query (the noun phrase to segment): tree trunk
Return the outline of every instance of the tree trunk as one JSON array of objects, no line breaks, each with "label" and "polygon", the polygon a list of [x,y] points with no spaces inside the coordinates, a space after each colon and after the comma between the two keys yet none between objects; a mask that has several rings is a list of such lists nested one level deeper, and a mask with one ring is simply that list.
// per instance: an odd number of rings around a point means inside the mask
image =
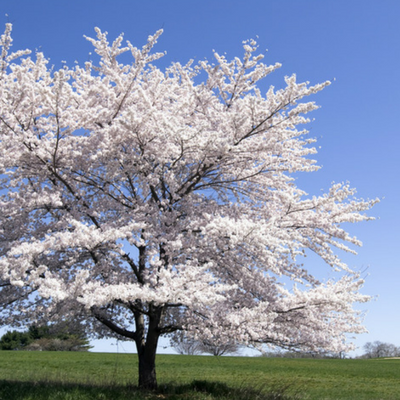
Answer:
[{"label": "tree trunk", "polygon": [[142,354],[138,353],[139,361],[139,379],[138,383],[140,389],[153,390],[157,389],[157,384],[156,371],[155,364],[156,350],[146,348],[146,345]]},{"label": "tree trunk", "polygon": [[149,316],[149,324],[146,338],[143,337],[136,342],[139,362],[139,379],[138,383],[140,389],[153,390],[157,389],[156,369],[155,365],[156,353],[159,336],[158,326],[161,315],[161,309],[156,309],[153,315]]}]

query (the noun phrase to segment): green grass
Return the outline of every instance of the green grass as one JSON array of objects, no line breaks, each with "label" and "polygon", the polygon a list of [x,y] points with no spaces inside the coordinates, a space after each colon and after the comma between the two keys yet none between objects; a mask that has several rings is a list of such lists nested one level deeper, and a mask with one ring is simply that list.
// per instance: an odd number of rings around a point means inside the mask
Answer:
[{"label": "green grass", "polygon": [[157,356],[157,373],[160,389],[158,393],[142,393],[136,389],[137,375],[137,355],[119,354],[60,352],[22,352],[0,351],[0,400],[123,400],[178,399],[209,400],[213,399],[264,400],[287,400],[296,399],[319,400],[400,400],[400,360],[334,360],[228,357],[216,357],[161,355]]}]

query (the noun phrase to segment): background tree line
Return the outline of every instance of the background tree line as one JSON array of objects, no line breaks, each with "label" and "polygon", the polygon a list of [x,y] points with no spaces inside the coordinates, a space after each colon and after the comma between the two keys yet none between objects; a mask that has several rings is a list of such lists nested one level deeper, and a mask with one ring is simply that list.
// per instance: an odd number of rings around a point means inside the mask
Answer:
[{"label": "background tree line", "polygon": [[0,339],[0,350],[17,350],[40,351],[88,351],[92,346],[89,345],[89,340],[84,333],[83,329],[77,328],[71,328],[67,323],[56,324],[40,326],[33,325],[24,331],[19,331],[15,330],[6,332]]},{"label": "background tree line", "polygon": [[390,343],[386,343],[378,341],[368,342],[363,346],[365,352],[362,358],[379,358],[396,357],[400,357],[400,348]]},{"label": "background tree line", "polygon": [[[242,347],[232,343],[212,343],[194,339],[181,334],[175,334],[171,341],[171,346],[180,354],[191,355],[210,354],[215,356],[230,355],[237,354]],[[262,353],[262,357],[281,358],[349,358],[345,352],[307,352],[288,350],[277,348]],[[400,357],[400,348],[392,344],[378,341],[368,342],[363,346],[364,352],[359,358],[377,358]]]},{"label": "background tree line", "polygon": [[[376,341],[372,342],[368,342],[363,346],[364,352],[361,356],[356,358],[379,358],[400,357],[400,347],[395,346],[394,344],[381,342],[382,341]],[[335,353],[329,352],[307,352],[289,351],[285,351],[281,350],[272,351],[264,353],[263,356],[270,357],[297,358],[349,358],[344,352]]]}]

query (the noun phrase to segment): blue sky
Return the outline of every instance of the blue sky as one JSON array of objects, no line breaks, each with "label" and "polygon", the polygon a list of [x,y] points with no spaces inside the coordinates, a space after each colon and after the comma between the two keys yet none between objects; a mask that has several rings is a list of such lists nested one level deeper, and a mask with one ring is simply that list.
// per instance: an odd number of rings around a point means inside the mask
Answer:
[{"label": "blue sky", "polygon": [[[148,36],[161,28],[165,30],[155,50],[168,53],[157,65],[162,68],[174,61],[186,62],[190,59],[211,59],[213,49],[230,57],[242,55],[242,40],[258,37],[260,51],[267,50],[265,63],[281,62],[284,66],[265,81],[265,91],[270,85],[283,86],[283,76],[296,73],[299,81],[318,83],[328,80],[334,80],[333,84],[313,99],[322,107],[313,114],[315,121],[309,126],[310,136],[318,139],[319,152],[316,159],[323,167],[319,172],[299,177],[298,185],[312,194],[319,194],[321,189],[327,190],[332,182],[349,181],[358,191],[358,196],[365,199],[378,197],[384,199],[371,212],[378,220],[349,227],[349,231],[364,242],[358,256],[346,256],[345,260],[355,269],[365,270],[368,275],[363,292],[377,297],[375,301],[361,307],[367,314],[365,323],[370,333],[358,336],[355,343],[361,347],[365,342],[377,340],[400,345],[400,265],[398,251],[400,247],[400,216],[398,200],[400,196],[399,118],[400,114],[400,30],[399,26],[400,0],[245,0],[205,0],[201,1],[179,0],[81,0],[77,1],[25,0],[0,0],[0,21],[13,23],[14,49],[39,49],[58,68],[63,60],[70,66],[76,60],[81,64],[90,58],[91,46],[82,35],[93,36],[95,25],[108,32],[110,41],[121,33],[136,46],[142,46]],[[116,351],[117,347],[103,341],[96,343],[95,351]],[[119,351],[130,351],[131,346],[122,344]],[[326,277],[330,276],[326,267]]]}]

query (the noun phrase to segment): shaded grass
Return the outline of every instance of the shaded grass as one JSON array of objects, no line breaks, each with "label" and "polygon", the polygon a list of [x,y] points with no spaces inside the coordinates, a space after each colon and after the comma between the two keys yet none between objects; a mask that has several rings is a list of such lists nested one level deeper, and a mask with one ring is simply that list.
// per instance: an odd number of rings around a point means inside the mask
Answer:
[{"label": "shaded grass", "polygon": [[194,381],[190,384],[182,385],[175,385],[173,384],[161,386],[157,392],[144,392],[139,390],[135,387],[127,386],[70,384],[66,384],[54,382],[22,382],[0,381],[0,400],[128,400],[154,400],[158,399],[179,400],[209,400],[213,399],[224,400],[294,400],[298,397],[287,396],[284,388],[267,392],[251,388],[232,388],[222,382]]},{"label": "shaded grass", "polygon": [[54,399],[58,400],[125,399],[141,400],[146,399],[187,399],[200,400],[221,399],[256,400],[287,400],[304,398],[310,400],[400,400],[400,360],[334,360],[227,357],[218,357],[163,355],[157,355],[157,374],[160,387],[158,393],[143,393],[137,390],[137,355],[100,353],[48,352],[12,352],[0,351],[0,400],[41,400]]},{"label": "shaded grass", "polygon": [[0,400],[109,400],[124,400],[128,399],[137,400],[145,399],[138,393],[135,394],[128,386],[110,386],[88,385],[80,384],[52,382],[29,382],[7,381],[0,381]]}]

